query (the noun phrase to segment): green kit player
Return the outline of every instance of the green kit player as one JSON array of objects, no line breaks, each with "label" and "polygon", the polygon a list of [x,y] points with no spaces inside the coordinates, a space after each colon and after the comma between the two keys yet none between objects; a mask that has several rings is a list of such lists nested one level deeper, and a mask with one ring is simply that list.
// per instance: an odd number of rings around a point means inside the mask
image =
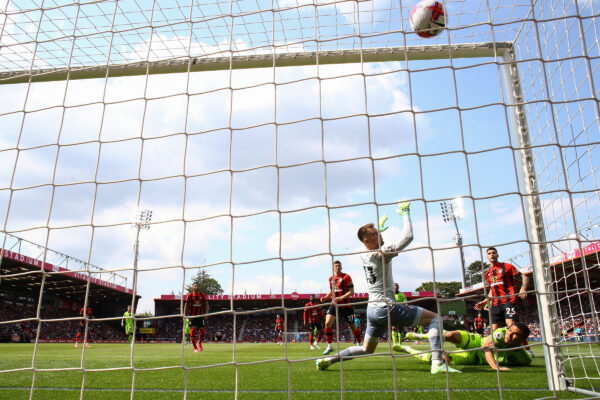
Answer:
[{"label": "green kit player", "polygon": [[[398,344],[402,342],[405,327],[396,326],[392,326],[392,338],[394,344]],[[399,291],[399,287],[398,283],[394,283],[394,295],[397,303],[407,303],[407,297],[403,292]]]},{"label": "green kit player", "polygon": [[185,335],[184,342],[185,340],[184,344],[191,344],[191,337],[190,339],[191,331],[190,321],[187,317],[185,320],[185,326],[184,333]]},{"label": "green kit player", "polygon": [[134,325],[132,317],[131,308],[130,304],[127,307],[127,311],[123,314],[123,318],[121,321],[121,325],[125,330],[125,334],[128,338],[129,342],[133,345],[133,341]]},{"label": "green kit player", "polygon": [[[530,334],[529,328],[520,322],[516,322],[509,328],[499,328],[491,335],[485,338],[478,334],[459,330],[444,333],[444,340],[455,344],[459,349],[472,350],[449,354],[451,365],[475,365],[488,363],[493,370],[509,371],[508,366],[523,366],[530,365],[532,361],[531,355],[523,348],[505,351],[500,351],[495,355],[493,349],[504,350],[521,346]],[[431,357],[431,353],[423,353],[408,346],[394,345],[394,351],[412,354],[420,360],[428,362]],[[410,332],[407,337],[414,340],[425,339],[427,335],[421,335]]]}]

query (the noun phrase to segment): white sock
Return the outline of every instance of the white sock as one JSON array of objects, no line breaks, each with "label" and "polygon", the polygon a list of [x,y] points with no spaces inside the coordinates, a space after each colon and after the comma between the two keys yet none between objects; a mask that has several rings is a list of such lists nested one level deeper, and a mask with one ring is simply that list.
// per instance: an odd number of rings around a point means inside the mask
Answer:
[{"label": "white sock", "polygon": [[432,365],[440,365],[442,362],[441,352],[442,348],[442,343],[439,331],[440,318],[437,315],[430,323],[428,333],[430,344],[432,351]]},{"label": "white sock", "polygon": [[336,363],[340,361],[341,357],[344,357],[344,361],[347,361],[353,358],[346,358],[349,357],[353,357],[361,355],[370,354],[366,351],[365,351],[363,346],[353,346],[343,350],[336,356],[328,359],[331,364],[332,364]]}]

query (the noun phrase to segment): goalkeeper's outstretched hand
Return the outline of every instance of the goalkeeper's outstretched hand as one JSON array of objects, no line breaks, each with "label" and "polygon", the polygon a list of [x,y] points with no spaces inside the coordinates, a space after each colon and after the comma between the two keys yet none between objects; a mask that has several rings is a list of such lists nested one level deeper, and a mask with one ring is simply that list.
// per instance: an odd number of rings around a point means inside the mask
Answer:
[{"label": "goalkeeper's outstretched hand", "polygon": [[385,226],[386,220],[387,222],[388,217],[387,215],[383,215],[379,220],[379,232],[383,232],[389,228],[388,226]]},{"label": "goalkeeper's outstretched hand", "polygon": [[402,216],[405,215],[409,215],[410,213],[410,202],[401,202],[403,203],[398,203],[397,213]]}]

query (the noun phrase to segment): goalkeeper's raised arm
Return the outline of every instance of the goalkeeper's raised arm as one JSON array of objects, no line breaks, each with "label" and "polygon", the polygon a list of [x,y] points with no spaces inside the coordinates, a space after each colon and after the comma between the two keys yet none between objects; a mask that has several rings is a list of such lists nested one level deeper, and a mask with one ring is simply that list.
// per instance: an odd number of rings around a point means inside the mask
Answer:
[{"label": "goalkeeper's raised arm", "polygon": [[[396,243],[382,247],[382,251],[384,252],[386,256],[394,256],[408,246],[412,242],[413,238],[413,231],[412,224],[410,216],[410,202],[405,202],[403,203],[399,203],[396,211],[397,211],[399,215],[403,216],[403,221],[404,223],[402,235],[401,237]],[[381,243],[383,246],[383,239],[381,239]]]}]

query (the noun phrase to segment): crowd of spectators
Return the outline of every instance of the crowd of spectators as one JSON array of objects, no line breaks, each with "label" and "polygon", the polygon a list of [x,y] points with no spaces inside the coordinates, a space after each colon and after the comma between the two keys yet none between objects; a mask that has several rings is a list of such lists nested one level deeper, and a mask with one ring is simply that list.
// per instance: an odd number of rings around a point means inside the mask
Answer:
[{"label": "crowd of spectators", "polygon": [[[600,323],[597,330],[594,326],[591,303],[586,296],[575,295],[570,298],[562,298],[557,309],[559,324],[560,334],[563,340],[583,340],[590,337],[595,336],[597,331],[600,332]],[[531,331],[530,338],[536,339],[541,337],[541,331],[539,315],[537,307],[533,306],[519,308],[519,321],[527,324]],[[600,302],[595,297],[594,302],[594,308],[596,312],[596,321],[600,322]],[[486,326],[490,324],[487,321],[488,317],[487,313],[483,312],[482,315],[486,321]],[[475,314],[469,317],[471,329],[473,326],[473,321]],[[484,333],[489,335],[489,326]]]},{"label": "crowd of spectators", "polygon": [[[34,340],[40,326],[40,340],[74,340],[78,330],[80,319],[43,322],[39,325],[37,319],[11,323],[0,323],[0,341],[14,341],[29,342]],[[595,335],[600,329],[595,329],[590,301],[584,301],[584,295],[561,299],[558,309],[561,336],[566,340],[584,340]],[[245,314],[235,316],[236,341],[243,342],[274,342],[278,339],[275,327],[275,314]],[[209,317],[206,323],[206,341],[214,341],[231,342],[234,337],[234,317],[230,314],[222,314]],[[4,301],[0,301],[0,321],[22,320],[36,317],[37,309],[33,304]],[[92,319],[89,323],[91,341],[100,340],[125,340],[119,321],[96,321]],[[161,340],[180,341],[182,337],[183,321],[178,316],[157,320],[157,333],[152,339]],[[301,312],[288,312],[287,317],[288,342],[308,340],[307,329],[303,324]],[[531,338],[539,338],[541,333],[537,306],[520,309],[519,319],[531,328]],[[80,317],[78,311],[60,309],[52,307],[43,307],[40,312],[41,319],[59,319]],[[340,320],[340,341],[351,342],[354,338],[346,323]],[[472,330],[475,313],[467,317],[467,324]],[[600,303],[595,299],[593,308],[598,314]],[[365,329],[365,320],[361,317],[361,328]],[[482,313],[488,327],[486,313]],[[490,334],[489,327],[484,334]],[[600,321],[599,314],[595,321]]]},{"label": "crowd of spectators", "polygon": [[[38,325],[36,321],[24,321],[8,324],[0,324],[0,341],[26,341],[28,342],[35,338]],[[26,304],[22,305],[16,303],[0,302],[0,321],[19,320],[29,318],[35,316],[35,311],[32,304]]]},{"label": "crowd of spectators", "polygon": [[[263,314],[249,315],[245,314],[236,316],[236,342],[277,342],[277,335],[275,328],[275,322],[276,314]],[[206,340],[213,341],[231,342],[233,338],[233,315],[225,315],[210,316],[206,321]],[[172,318],[158,319],[157,340],[171,340],[180,341],[182,337],[183,322],[181,318]],[[308,328],[302,325],[302,313],[288,313],[287,318],[288,342],[301,341],[308,341]],[[343,320],[340,324],[340,340],[350,342],[354,340],[353,334]]]},{"label": "crowd of spectators", "polygon": [[593,315],[593,311],[595,311],[596,319],[597,324],[600,320],[600,304],[596,298],[594,298],[594,310],[592,310],[591,303],[587,295],[582,296],[576,295],[574,296],[561,299],[558,310],[561,335],[566,338],[573,337],[577,340],[588,340],[589,337],[594,336],[599,331],[600,326],[595,326]]},{"label": "crowd of spectators", "polygon": [[[235,322],[236,330],[236,340],[243,342],[271,342],[276,340],[277,335],[275,331],[275,315],[238,315]],[[233,339],[234,326],[233,315],[213,315],[206,320],[206,340],[213,341],[231,342]],[[166,318],[158,321],[157,340],[173,340],[180,341],[182,337],[183,323],[182,318]],[[294,332],[294,327],[293,320],[288,319],[288,332]]]},{"label": "crowd of spectators", "polygon": [[[218,341],[231,342],[233,335],[233,321],[231,316],[218,315],[208,318],[205,325],[206,329],[205,339],[211,341]],[[156,337],[157,340],[164,340],[180,342],[183,336],[183,332],[184,324],[182,318],[172,317],[161,319],[157,319],[157,325],[158,327]],[[240,319],[238,316],[237,327],[238,334],[240,329]]]},{"label": "crowd of spectators", "polygon": [[[6,341],[30,342],[35,340],[38,327],[38,319],[11,323],[0,323],[0,341]],[[77,334],[80,320],[68,320],[45,322],[41,322],[39,340],[73,340]],[[0,305],[0,322],[27,319],[36,317],[37,310],[33,304],[2,301]],[[89,323],[90,341],[101,340],[124,340],[125,337],[118,324],[91,320]],[[79,317],[78,311],[57,309],[45,307],[40,310],[40,318],[45,319],[57,319]]]}]

